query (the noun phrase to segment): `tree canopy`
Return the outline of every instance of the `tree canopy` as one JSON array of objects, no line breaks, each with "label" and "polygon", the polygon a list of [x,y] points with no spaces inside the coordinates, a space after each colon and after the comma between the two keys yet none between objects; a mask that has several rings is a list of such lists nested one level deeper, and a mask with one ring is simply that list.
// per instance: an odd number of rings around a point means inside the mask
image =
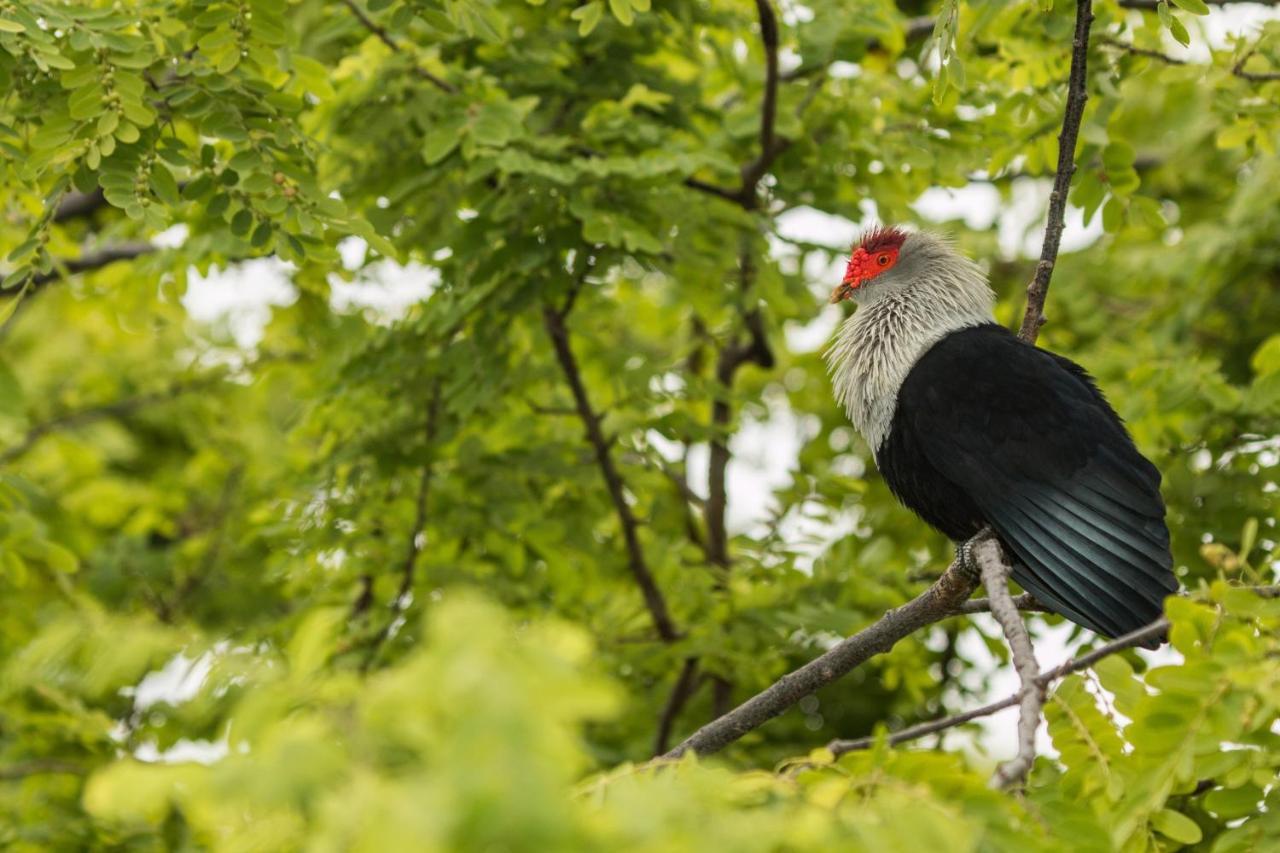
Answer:
[{"label": "tree canopy", "polygon": [[[1190,0],[1097,0],[1082,42],[1073,2],[681,0],[0,0],[0,776],[0,841],[12,849],[997,850],[1254,850],[1280,844],[1280,600],[1276,599],[1280,444],[1280,174],[1280,22],[1222,32],[1240,4]],[[1002,323],[1020,323],[1057,165],[1074,53],[1084,93],[1068,217],[1077,227],[1053,269],[1040,344],[1085,364],[1163,475],[1177,573],[1188,595],[1167,601],[1171,648],[1154,656],[1119,647],[1053,679],[1044,712],[1049,742],[1020,794],[990,789],[992,740],[958,727],[892,746],[891,734],[982,705],[1005,641],[989,617],[945,613],[711,755],[649,760],[922,592],[950,563],[952,546],[895,502],[831,394],[821,351],[841,311],[823,306],[856,225],[905,222],[947,232],[989,271]],[[190,292],[231,276],[254,291],[283,276],[288,294],[257,335],[192,317]],[[413,283],[424,294],[399,311],[378,303],[390,280]],[[1058,616],[1030,612],[1033,637],[1066,633]],[[1082,653],[1104,642],[1078,629],[1070,646]],[[759,476],[760,458],[787,467],[785,478]],[[955,189],[948,220],[930,213]]]}]

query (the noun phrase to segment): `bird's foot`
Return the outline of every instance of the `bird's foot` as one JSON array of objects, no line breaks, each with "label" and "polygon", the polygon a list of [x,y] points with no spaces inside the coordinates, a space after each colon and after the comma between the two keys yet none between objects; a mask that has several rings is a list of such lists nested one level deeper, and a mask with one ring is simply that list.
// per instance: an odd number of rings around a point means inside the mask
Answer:
[{"label": "bird's foot", "polygon": [[989,528],[985,528],[972,538],[956,544],[956,557],[960,570],[976,582],[982,582],[982,572],[975,554],[976,546],[991,535]]}]

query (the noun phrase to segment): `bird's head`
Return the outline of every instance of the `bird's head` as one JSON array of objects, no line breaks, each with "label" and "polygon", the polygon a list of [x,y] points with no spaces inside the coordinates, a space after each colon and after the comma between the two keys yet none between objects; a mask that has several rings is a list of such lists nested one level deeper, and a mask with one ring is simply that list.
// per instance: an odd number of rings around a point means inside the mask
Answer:
[{"label": "bird's head", "polygon": [[884,285],[891,285],[905,281],[910,277],[903,274],[910,266],[915,254],[913,250],[920,241],[900,228],[877,226],[866,231],[854,246],[841,283],[832,292],[830,301],[834,304],[850,298],[858,301],[864,288],[874,287],[878,290],[885,289]]}]

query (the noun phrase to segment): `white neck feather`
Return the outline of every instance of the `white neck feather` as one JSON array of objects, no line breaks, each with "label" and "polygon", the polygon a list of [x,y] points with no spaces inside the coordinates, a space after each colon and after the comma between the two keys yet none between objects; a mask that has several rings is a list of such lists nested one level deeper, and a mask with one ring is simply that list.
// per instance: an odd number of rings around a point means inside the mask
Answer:
[{"label": "white neck feather", "polygon": [[931,237],[931,250],[944,249],[944,253],[933,254],[919,272],[911,278],[877,292],[878,278],[870,281],[855,313],[844,321],[826,355],[836,397],[873,451],[878,451],[889,432],[901,384],[919,358],[937,341],[954,331],[994,321],[992,308],[993,296],[979,267]]}]

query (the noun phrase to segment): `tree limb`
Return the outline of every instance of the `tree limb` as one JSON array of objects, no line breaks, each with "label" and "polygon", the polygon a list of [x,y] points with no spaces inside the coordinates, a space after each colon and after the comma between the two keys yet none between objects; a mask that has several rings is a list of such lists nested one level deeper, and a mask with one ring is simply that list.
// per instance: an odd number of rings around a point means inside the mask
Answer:
[{"label": "tree limb", "polygon": [[610,451],[610,445],[601,428],[601,418],[592,407],[583,382],[579,365],[571,347],[564,314],[547,305],[543,309],[544,326],[551,340],[558,361],[568,383],[588,442],[592,448],[622,529],[630,570],[642,593],[651,618],[660,638],[667,643],[677,641],[679,635],[662,594],[647,563],[639,541],[638,524],[626,499],[625,488]]},{"label": "tree limb", "polygon": [[[386,28],[378,24],[358,6],[354,0],[342,0],[343,4],[349,9],[362,25],[394,52],[403,54],[402,45],[392,37]],[[453,85],[431,73],[414,62],[410,67],[413,73],[448,94],[456,94],[459,90]]]},{"label": "tree limb", "polygon": [[59,202],[52,217],[54,223],[63,223],[75,219],[89,216],[107,204],[103,191],[99,188],[87,193],[76,191],[66,193]]},{"label": "tree limb", "polygon": [[741,184],[737,190],[726,190],[693,178],[687,178],[683,185],[732,202],[749,211],[758,208],[758,185],[778,155],[790,145],[789,141],[778,139],[775,132],[777,95],[779,80],[778,48],[779,38],[777,19],[769,0],[756,0],[766,64],[759,134],[760,150],[757,156],[740,167]]},{"label": "tree limb", "polygon": [[[67,276],[99,269],[117,261],[130,260],[156,251],[156,247],[146,242],[133,241],[114,245],[110,245],[87,253],[78,258],[66,260],[55,261],[55,268],[48,273],[38,273],[31,277],[29,285],[35,287],[46,285]],[[21,292],[25,286],[12,286],[0,290],[0,296],[13,296]]]},{"label": "tree limb", "polygon": [[1057,169],[1051,194],[1041,255],[1032,281],[1027,287],[1027,305],[1018,336],[1027,343],[1034,343],[1045,320],[1043,310],[1061,239],[1068,193],[1075,168],[1075,148],[1087,97],[1087,57],[1090,26],[1093,20],[1090,0],[1077,0],[1076,17],[1066,102],[1059,142]]},{"label": "tree limb", "polygon": [[23,779],[33,775],[52,774],[81,774],[85,772],[85,768],[80,764],[65,760],[48,758],[30,760],[10,765],[0,766],[0,781],[11,781]]},{"label": "tree limb", "polygon": [[[1148,625],[1109,642],[1080,657],[1072,659],[1039,674],[1035,680],[1036,687],[1043,691],[1054,682],[1070,674],[1091,667],[1094,663],[1119,651],[1141,645],[1164,634],[1169,628],[1168,619],[1161,617]],[[1025,691],[1020,690],[1011,696],[971,710],[906,728],[887,737],[888,745],[894,745],[955,727],[1019,704]],[[878,739],[874,736],[855,739],[832,741],[826,746],[837,756],[848,752],[870,748]]]},{"label": "tree limb", "polygon": [[111,417],[128,415],[145,406],[172,400],[186,393],[214,385],[225,379],[221,373],[175,383],[165,390],[142,394],[106,403],[94,405],[62,413],[31,427],[19,443],[0,453],[0,464],[8,464],[26,453],[43,437],[56,431],[73,428]]},{"label": "tree limb", "polygon": [[[1119,0],[1119,7],[1144,11],[1156,11],[1162,0]],[[1205,0],[1206,5],[1222,7],[1243,3],[1252,3],[1258,5],[1271,6],[1280,5],[1280,0]]]},{"label": "tree limb", "polygon": [[999,766],[992,781],[994,787],[1006,788],[1023,785],[1035,759],[1035,738],[1044,701],[1045,687],[1038,683],[1040,671],[1028,633],[1008,590],[1007,579],[1011,568],[998,542],[989,537],[975,543],[971,551],[979,567],[990,598],[991,611],[1001,625],[1009,645],[1015,669],[1020,679],[1019,703],[1018,748],[1014,759]]},{"label": "tree limb", "polygon": [[702,756],[717,752],[769,720],[781,714],[804,697],[837,680],[875,655],[887,652],[900,640],[922,628],[954,614],[976,587],[976,580],[957,563],[953,562],[944,574],[927,590],[903,606],[888,612],[874,623],[846,639],[819,657],[790,673],[726,714],[709,723],[661,757],[674,760],[690,750]]},{"label": "tree limb", "polygon": [[[415,502],[415,511],[413,525],[406,543],[406,553],[401,565],[401,581],[392,604],[392,612],[384,625],[373,638],[361,669],[368,670],[380,648],[390,636],[397,622],[407,608],[428,519],[428,498],[433,475],[433,459],[429,458],[421,467]],[[425,438],[427,453],[431,454],[438,430],[438,419],[441,402],[442,380],[437,379],[433,385],[425,425]]]},{"label": "tree limb", "polygon": [[659,755],[667,751],[677,717],[699,686],[699,682],[697,678],[698,658],[693,655],[684,659],[679,673],[662,711],[659,721],[652,754]]}]

